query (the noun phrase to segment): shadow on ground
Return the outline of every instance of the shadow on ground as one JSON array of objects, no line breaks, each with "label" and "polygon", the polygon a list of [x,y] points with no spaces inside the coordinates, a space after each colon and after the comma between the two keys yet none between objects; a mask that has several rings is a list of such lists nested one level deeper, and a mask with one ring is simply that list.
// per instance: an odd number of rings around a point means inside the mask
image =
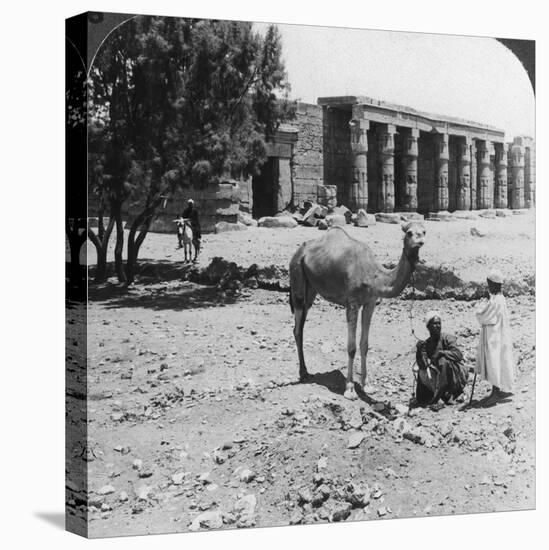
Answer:
[{"label": "shadow on ground", "polygon": [[[309,377],[304,383],[309,384],[316,384],[325,387],[330,391],[339,395],[344,395],[346,388],[346,378],[340,370],[334,369],[334,370],[322,373],[311,374]],[[376,401],[367,395],[362,389],[359,384],[355,384],[355,389],[358,399],[372,406]]]},{"label": "shadow on ground", "polygon": [[202,286],[187,282],[183,282],[177,287],[159,284],[147,286],[142,284],[127,288],[122,285],[109,284],[90,286],[88,297],[89,302],[102,302],[107,309],[130,308],[144,308],[158,311],[168,309],[179,311],[180,310],[216,307],[231,305],[238,301],[238,295],[227,293],[219,290],[215,287]]}]

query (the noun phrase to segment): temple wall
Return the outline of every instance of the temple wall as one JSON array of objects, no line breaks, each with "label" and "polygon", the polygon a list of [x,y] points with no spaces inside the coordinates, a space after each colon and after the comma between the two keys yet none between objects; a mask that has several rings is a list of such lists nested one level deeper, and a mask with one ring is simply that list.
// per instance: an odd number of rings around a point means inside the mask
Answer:
[{"label": "temple wall", "polygon": [[317,201],[317,185],[323,183],[324,173],[323,120],[322,107],[303,103],[298,103],[295,120],[291,123],[298,128],[298,138],[294,148],[294,153],[291,163],[291,175],[293,183],[294,195],[294,205],[307,200]]}]

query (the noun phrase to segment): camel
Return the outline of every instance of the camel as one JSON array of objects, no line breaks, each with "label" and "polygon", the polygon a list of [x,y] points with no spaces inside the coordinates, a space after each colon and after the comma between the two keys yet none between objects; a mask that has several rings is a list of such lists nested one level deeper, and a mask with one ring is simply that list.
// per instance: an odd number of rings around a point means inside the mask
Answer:
[{"label": "camel", "polygon": [[348,372],[344,396],[348,399],[357,399],[353,376],[353,364],[356,351],[356,331],[359,311],[362,306],[362,329],[360,341],[361,375],[361,385],[365,393],[369,393],[366,389],[368,338],[371,320],[378,299],[395,297],[405,288],[419,260],[419,249],[424,245],[425,229],[420,222],[411,222],[401,225],[404,232],[402,255],[398,264],[392,271],[382,267],[366,244],[353,238],[340,226],[333,227],[323,236],[315,240],[302,243],[290,261],[290,305],[295,318],[294,333],[298,352],[300,381],[305,382],[309,376],[305,363],[303,351],[303,330],[308,311],[318,293],[330,302],[346,307],[348,334]]}]

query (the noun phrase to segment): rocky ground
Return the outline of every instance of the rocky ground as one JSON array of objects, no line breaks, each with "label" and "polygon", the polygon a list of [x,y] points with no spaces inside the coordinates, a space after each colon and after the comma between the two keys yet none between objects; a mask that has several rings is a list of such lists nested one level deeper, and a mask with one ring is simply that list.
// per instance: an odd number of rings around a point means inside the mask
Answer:
[{"label": "rocky ground", "polygon": [[[469,364],[473,365],[478,332],[473,314],[478,300],[458,295],[442,300],[384,300],[376,309],[370,333],[369,382],[375,391],[355,402],[345,401],[346,331],[344,310],[317,298],[305,328],[305,353],[312,379],[308,384],[297,384],[297,360],[287,293],[248,286],[206,286],[175,278],[143,278],[128,291],[111,284],[90,287],[88,315],[88,453],[73,449],[73,464],[89,463],[90,497],[87,508],[77,491],[69,492],[69,506],[74,514],[89,511],[91,537],[103,536],[448,514],[531,508],[535,507],[535,368],[534,227],[533,214],[499,219],[427,223],[427,242],[421,254],[427,266],[447,264],[463,284],[480,281],[494,261],[508,279],[532,281],[508,300],[519,372],[515,394],[490,408],[482,405],[489,386],[477,381],[472,407],[467,407],[471,384],[462,402],[438,411],[409,407],[413,383],[413,328],[420,337],[427,336],[421,320],[428,309],[441,310],[444,330],[455,334]],[[245,267],[255,263],[284,268],[297,244],[320,233],[303,227],[292,230],[259,229],[204,237],[204,252],[196,269],[205,269],[216,255]],[[370,241],[381,260],[389,262],[398,260],[402,232],[398,226],[380,224],[368,229],[351,228],[353,234]],[[67,331],[69,356],[68,401],[71,413],[81,412],[83,402],[75,379],[84,377],[74,336],[77,321]],[[179,261],[175,236],[149,235],[141,256],[162,266]],[[76,308],[68,310],[68,323],[83,313]],[[471,235],[471,225],[485,236]]]}]

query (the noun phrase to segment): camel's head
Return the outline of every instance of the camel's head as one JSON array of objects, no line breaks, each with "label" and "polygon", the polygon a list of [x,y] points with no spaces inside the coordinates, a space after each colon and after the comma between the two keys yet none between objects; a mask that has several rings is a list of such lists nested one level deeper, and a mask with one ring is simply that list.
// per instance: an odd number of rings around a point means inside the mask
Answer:
[{"label": "camel's head", "polygon": [[411,221],[413,222],[408,222],[402,225],[402,229],[404,233],[404,250],[408,258],[412,261],[417,262],[419,258],[418,254],[420,248],[424,245],[426,232],[422,223]]}]

